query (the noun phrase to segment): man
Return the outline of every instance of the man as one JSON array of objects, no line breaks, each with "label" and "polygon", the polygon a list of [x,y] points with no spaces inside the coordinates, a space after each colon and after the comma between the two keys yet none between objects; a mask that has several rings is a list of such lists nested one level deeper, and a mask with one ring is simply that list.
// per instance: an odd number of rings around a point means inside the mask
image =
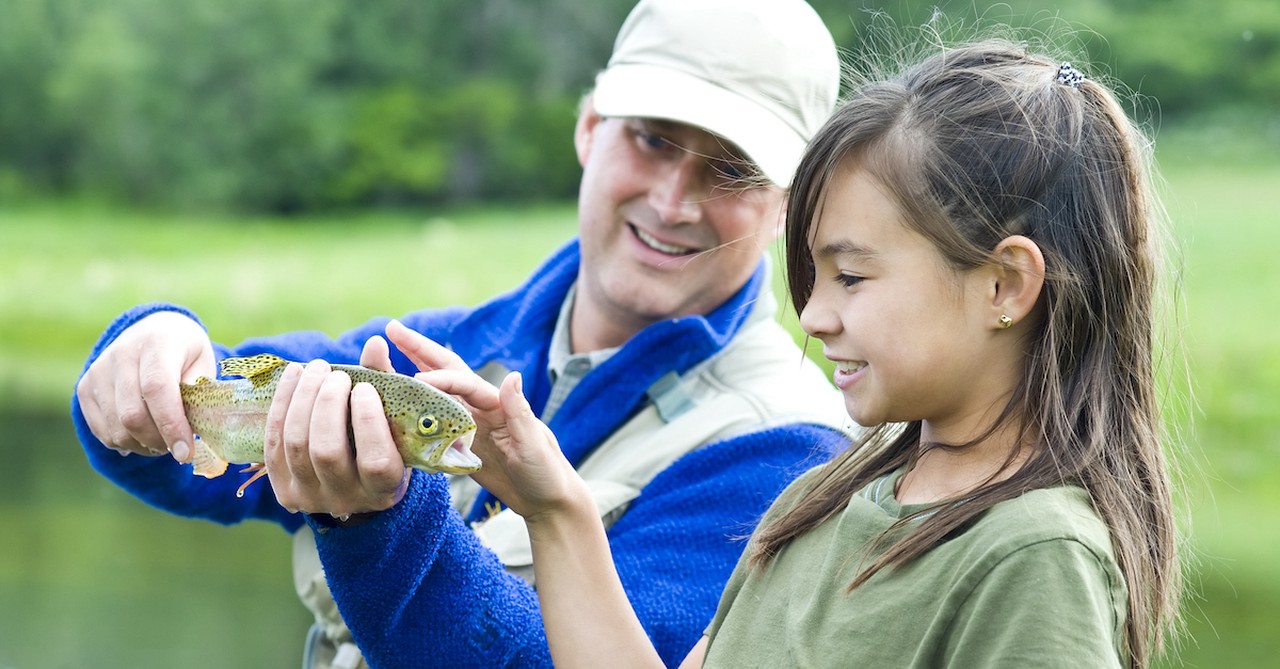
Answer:
[{"label": "man", "polygon": [[[623,25],[611,59],[582,108],[573,139],[583,171],[579,202],[580,235],[548,259],[522,287],[478,307],[415,312],[392,324],[378,319],[335,340],[311,332],[246,341],[233,349],[213,345],[193,314],[172,305],[144,305],[122,315],[101,338],[78,386],[73,413],[88,456],[98,470],[142,499],[169,511],[228,523],[255,516],[297,531],[294,562],[299,593],[316,614],[305,666],[360,666],[362,651],[370,666],[550,666],[549,654],[530,577],[530,548],[522,521],[467,478],[407,473],[390,439],[376,393],[318,362],[287,373],[268,419],[267,464],[273,495],[258,487],[239,500],[231,492],[244,478],[194,479],[180,463],[190,460],[193,436],[182,410],[176,384],[212,372],[219,357],[271,352],[293,360],[324,359],[417,372],[415,347],[424,336],[449,346],[467,365],[496,382],[510,370],[522,372],[526,397],[593,490],[627,594],[667,663],[674,665],[702,633],[749,531],[773,497],[798,473],[844,445],[842,402],[776,322],[764,251],[778,235],[783,192],[807,139],[833,109],[839,77],[835,46],[816,13],[802,0],[641,0]],[[130,451],[173,458],[121,458]],[[381,332],[398,347],[388,353]]]}]

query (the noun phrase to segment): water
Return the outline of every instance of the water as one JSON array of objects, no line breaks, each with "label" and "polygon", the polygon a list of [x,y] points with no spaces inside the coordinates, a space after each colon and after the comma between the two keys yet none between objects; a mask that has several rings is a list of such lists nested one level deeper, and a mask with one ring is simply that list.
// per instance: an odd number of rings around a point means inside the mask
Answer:
[{"label": "water", "polygon": [[301,660],[301,644],[311,618],[293,594],[289,535],[275,525],[255,521],[231,527],[172,516],[140,503],[98,475],[87,463],[67,415],[0,413],[0,548],[0,669],[111,667],[298,667]]}]

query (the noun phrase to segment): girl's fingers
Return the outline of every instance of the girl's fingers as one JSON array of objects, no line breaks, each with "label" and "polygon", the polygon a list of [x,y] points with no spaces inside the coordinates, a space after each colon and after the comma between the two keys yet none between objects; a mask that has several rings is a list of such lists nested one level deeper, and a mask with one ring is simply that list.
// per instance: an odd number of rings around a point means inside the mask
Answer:
[{"label": "girl's fingers", "polygon": [[470,370],[437,369],[419,373],[416,377],[441,391],[458,397],[479,411],[493,411],[501,407],[498,389]]},{"label": "girl's fingers", "polygon": [[391,342],[423,371],[439,369],[448,369],[460,371],[469,371],[469,368],[458,355],[446,347],[411,329],[396,320],[392,320],[387,324],[386,333]]},{"label": "girl's fingers", "polygon": [[499,391],[503,412],[506,418],[508,431],[518,448],[526,448],[543,438],[543,424],[534,414],[522,391],[522,378],[519,372],[511,372],[504,380]]},{"label": "girl's fingers", "polygon": [[389,354],[389,347],[386,340],[378,335],[367,340],[363,348],[360,360],[360,365],[369,368],[387,372],[393,371],[392,365]]}]

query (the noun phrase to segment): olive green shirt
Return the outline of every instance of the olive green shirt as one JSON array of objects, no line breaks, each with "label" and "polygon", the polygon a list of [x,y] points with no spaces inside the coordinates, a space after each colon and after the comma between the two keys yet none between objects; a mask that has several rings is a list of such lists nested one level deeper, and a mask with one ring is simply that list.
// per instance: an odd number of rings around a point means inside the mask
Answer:
[{"label": "olive green shirt", "polygon": [[[851,593],[846,588],[860,570],[869,543],[899,518],[922,509],[922,505],[900,505],[892,495],[898,473],[876,480],[852,499],[845,511],[793,541],[763,571],[747,568],[744,557],[729,580],[712,624],[704,667],[1020,667],[1119,667],[1127,663],[1120,648],[1127,608],[1126,588],[1114,558],[1107,529],[1092,508],[1085,491],[1075,486],[1036,490],[992,507],[969,529],[902,567],[884,569]],[[768,523],[798,496],[785,493],[764,518]],[[812,479],[807,474],[787,489],[792,492]]]}]

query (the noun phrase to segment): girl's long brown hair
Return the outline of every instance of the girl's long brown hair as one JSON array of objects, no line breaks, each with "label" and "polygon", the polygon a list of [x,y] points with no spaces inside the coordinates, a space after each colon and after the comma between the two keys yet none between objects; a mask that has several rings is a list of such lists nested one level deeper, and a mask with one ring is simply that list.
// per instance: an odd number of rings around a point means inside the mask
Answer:
[{"label": "girl's long brown hair", "polygon": [[[793,181],[787,211],[786,257],[790,295],[798,312],[806,305],[815,281],[809,241],[833,173],[852,160],[890,189],[909,225],[932,241],[953,269],[962,271],[993,262],[992,250],[1005,237],[1019,233],[1037,242],[1045,256],[1046,276],[1032,331],[1024,341],[1027,365],[1010,399],[988,434],[1003,425],[1013,426],[1033,455],[1005,480],[989,483],[962,502],[942,503],[860,572],[849,588],[856,588],[878,571],[908,562],[970,524],[993,505],[1032,490],[1070,483],[1084,487],[1108,528],[1128,589],[1127,649],[1131,666],[1146,667],[1176,617],[1180,585],[1169,471],[1164,455],[1153,358],[1155,294],[1161,271],[1159,236],[1161,213],[1150,184],[1148,145],[1109,89],[1088,78],[1075,87],[1055,81],[1060,62],[1033,55],[1012,42],[992,41],[942,51],[893,78],[858,89],[812,140]],[[752,542],[751,564],[763,566],[792,540],[843,510],[852,496],[874,479],[911,464],[921,451],[919,422],[875,429],[821,470],[792,509],[761,528]]]}]

